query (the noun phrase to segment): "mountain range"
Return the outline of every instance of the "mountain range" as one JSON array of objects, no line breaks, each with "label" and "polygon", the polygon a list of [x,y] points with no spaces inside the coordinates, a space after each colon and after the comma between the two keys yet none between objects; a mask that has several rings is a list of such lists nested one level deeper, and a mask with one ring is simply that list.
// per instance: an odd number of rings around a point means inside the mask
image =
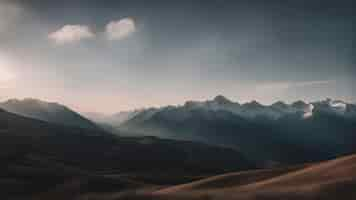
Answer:
[{"label": "mountain range", "polygon": [[267,118],[277,120],[289,115],[294,115],[304,119],[312,116],[314,112],[327,112],[331,114],[335,114],[349,118],[356,118],[356,105],[337,100],[327,99],[326,100],[307,103],[301,100],[288,104],[282,101],[278,101],[270,105],[264,105],[256,101],[253,101],[242,104],[232,101],[221,95],[217,95],[214,99],[205,101],[187,101],[184,105],[178,106],[166,106],[158,108],[153,107],[145,109],[137,109],[130,111],[122,111],[111,115],[89,112],[83,113],[84,116],[91,120],[100,124],[105,124],[117,127],[136,117],[135,121],[139,119],[144,120],[159,112],[171,109],[179,109],[188,111],[191,110],[220,111],[232,112],[233,114],[247,119],[261,118]]},{"label": "mountain range", "polygon": [[27,117],[62,125],[77,127],[92,129],[98,129],[98,126],[96,124],[82,116],[76,112],[67,107],[57,103],[52,103],[39,100],[31,98],[27,98],[22,100],[15,99],[11,99],[4,102],[0,103],[0,108],[1,108],[9,112],[13,113]]},{"label": "mountain range", "polygon": [[80,182],[82,190],[105,192],[129,185],[137,185],[139,181],[151,184],[181,183],[198,177],[238,170],[254,168],[254,164],[237,151],[232,149],[213,146],[195,142],[170,140],[153,137],[121,137],[96,129],[91,129],[61,125],[44,121],[21,116],[0,109],[0,188],[0,198],[5,199],[28,199],[32,195],[54,189],[61,184],[75,180]]},{"label": "mountain range", "polygon": [[271,105],[263,105],[256,101],[252,101],[247,103],[241,104],[237,102],[234,102],[221,95],[217,95],[213,100],[201,101],[187,101],[184,105],[180,106],[168,106],[160,108],[152,108],[144,110],[140,112],[132,112],[132,114],[136,115],[145,111],[155,112],[156,111],[163,111],[169,109],[199,110],[214,111],[227,111],[244,118],[251,119],[261,117],[272,119],[279,119],[288,115],[297,115],[302,118],[307,118],[311,116],[315,112],[322,111],[340,115],[351,118],[356,117],[356,106],[352,104],[349,104],[339,100],[335,100],[327,99],[322,101],[307,103],[303,101],[297,101],[290,104],[285,103],[281,101],[276,102]]},{"label": "mountain range", "polygon": [[[316,197],[332,199],[339,193],[349,197],[355,194],[351,188],[355,186],[353,170],[355,165],[355,156],[341,157],[356,152],[356,134],[355,105],[329,99],[310,103],[299,101],[289,104],[279,102],[266,106],[254,101],[243,104],[235,103],[222,96],[218,96],[212,100],[201,102],[190,101],[181,106],[171,106],[124,112],[115,115],[117,120],[93,122],[63,105],[33,99],[17,100],[10,100],[0,104],[0,141],[0,197],[7,199],[87,199],[168,199],[230,199],[239,198],[248,200],[253,199],[312,199]],[[298,188],[311,188],[315,188],[311,190],[294,190]],[[110,125],[112,129],[108,133],[106,125]],[[335,158],[339,159],[319,163],[319,162]]]},{"label": "mountain range", "polygon": [[[83,114],[94,121],[89,120],[67,107],[56,103],[50,103],[34,99],[17,100],[13,99],[0,103],[0,107],[10,112],[27,117],[59,125],[97,130],[104,130],[122,136],[152,136],[169,139],[195,141],[217,146],[232,148],[241,153],[249,159],[259,164],[263,167],[269,166],[301,163],[318,161],[333,158],[354,151],[356,144],[356,136],[354,132],[356,128],[356,106],[342,101],[327,99],[322,101],[307,103],[300,101],[289,104],[280,101],[270,105],[263,105],[255,101],[242,104],[232,101],[221,95],[211,100],[203,101],[188,101],[182,106],[169,106],[158,108],[150,108],[118,113],[113,115],[101,115],[97,113],[89,113]],[[291,158],[289,154],[295,154]]]},{"label": "mountain range", "polygon": [[[144,135],[152,135],[169,138],[194,140],[216,145],[221,145],[236,148],[253,160],[260,161],[265,164],[294,163],[317,161],[331,158],[351,152],[355,149],[356,111],[355,105],[329,99],[322,101],[307,103],[300,101],[289,104],[278,102],[268,106],[263,105],[255,101],[243,104],[235,103],[222,96],[218,96],[211,100],[202,102],[190,101],[181,106],[169,106],[161,108],[144,110],[120,125],[117,129]],[[295,154],[291,159],[289,154]]]}]

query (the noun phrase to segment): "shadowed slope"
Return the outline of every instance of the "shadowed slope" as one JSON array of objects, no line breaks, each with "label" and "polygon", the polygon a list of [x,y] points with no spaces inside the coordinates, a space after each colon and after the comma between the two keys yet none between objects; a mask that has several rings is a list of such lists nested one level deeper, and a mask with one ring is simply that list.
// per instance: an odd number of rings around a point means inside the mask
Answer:
[{"label": "shadowed slope", "polygon": [[94,123],[67,107],[56,103],[51,103],[35,99],[28,98],[23,100],[12,99],[5,102],[0,103],[0,108],[2,108],[9,112],[17,114],[23,116],[27,117],[41,120],[52,123],[68,126],[78,127],[82,128],[91,129],[99,129]]},{"label": "shadowed slope", "polygon": [[[216,147],[199,143],[185,141],[165,140],[152,137],[130,138],[119,137],[98,130],[76,128],[57,125],[16,115],[5,111],[0,110],[0,189],[0,198],[13,199],[9,197],[27,197],[48,191],[53,191],[53,196],[64,195],[69,191],[73,191],[73,198],[82,193],[113,193],[147,184],[171,185],[189,182],[203,176],[210,176],[215,174],[247,169],[254,166],[238,152],[229,148]],[[145,184],[132,184],[141,182]],[[48,194],[44,194],[46,198]]]}]

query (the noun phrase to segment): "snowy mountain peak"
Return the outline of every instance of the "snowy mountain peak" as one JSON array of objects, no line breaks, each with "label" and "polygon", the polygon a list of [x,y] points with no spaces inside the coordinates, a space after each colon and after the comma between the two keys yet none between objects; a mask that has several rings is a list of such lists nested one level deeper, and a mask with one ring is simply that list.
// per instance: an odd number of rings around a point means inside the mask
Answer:
[{"label": "snowy mountain peak", "polygon": [[345,111],[347,106],[347,104],[345,102],[336,100],[337,101],[333,101],[329,103],[330,106],[334,108],[340,109]]},{"label": "snowy mountain peak", "polygon": [[[297,101],[291,104],[288,104],[282,101],[278,101],[270,105],[263,105],[256,101],[252,101],[241,105],[232,101],[221,95],[217,95],[213,100],[201,101],[188,101],[182,106],[174,107],[173,112],[165,112],[164,114],[172,115],[169,119],[184,119],[190,116],[192,110],[205,111],[199,113],[212,113],[218,111],[225,111],[225,113],[229,113],[243,118],[250,119],[258,118],[265,119],[277,120],[284,117],[298,117],[301,119],[307,119],[315,116],[316,113],[323,112],[327,112],[349,117],[353,117],[356,116],[356,105],[351,104],[347,104],[341,101],[326,100],[312,103],[307,103],[303,101]],[[139,116],[146,116],[145,111]]]},{"label": "snowy mountain peak", "polygon": [[317,110],[330,113],[339,114],[343,115],[344,114],[348,111],[349,104],[346,103],[342,101],[338,100],[333,100],[329,98],[323,101],[313,103]]}]

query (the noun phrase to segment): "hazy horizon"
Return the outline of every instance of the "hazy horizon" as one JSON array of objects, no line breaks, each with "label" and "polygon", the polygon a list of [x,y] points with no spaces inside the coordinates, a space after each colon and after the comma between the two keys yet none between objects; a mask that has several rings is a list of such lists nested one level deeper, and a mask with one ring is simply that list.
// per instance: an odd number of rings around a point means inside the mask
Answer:
[{"label": "hazy horizon", "polygon": [[[150,108],[158,109],[170,106],[184,106],[187,102],[191,101],[196,102],[203,102],[215,100],[213,99],[218,96],[223,96],[234,103],[244,104],[246,103],[250,103],[257,100],[252,99],[252,100],[247,101],[238,101],[225,96],[220,94],[221,95],[216,95],[209,98],[203,99],[187,99],[181,102],[171,104],[151,105],[147,105],[139,107],[135,107],[126,109],[118,110],[112,110],[108,112],[104,112],[96,110],[81,110],[74,106],[76,105],[71,105],[65,104],[61,102],[48,100],[44,99],[37,99],[32,97],[18,98],[11,98],[5,99],[1,101],[0,102],[1,103],[12,100],[16,100],[23,101],[28,100],[43,101],[46,103],[56,103],[67,107],[79,113],[86,115],[96,114],[104,116],[108,116],[117,114],[121,112],[131,112],[139,110],[152,109]],[[330,100],[335,101],[344,101],[341,99],[332,99],[328,97],[324,99],[316,99],[311,101],[307,101],[302,99],[297,99],[293,101],[289,101],[277,100],[269,103],[265,103],[257,101],[259,103],[265,106],[270,106],[281,101],[287,104],[291,104],[296,102],[299,101],[303,101],[306,103],[313,103],[317,102]],[[345,103],[352,104],[356,105],[356,102],[353,102],[345,101]]]},{"label": "hazy horizon", "polygon": [[353,1],[324,1],[322,5],[316,1],[290,1],[286,2],[277,0],[267,2],[260,0],[245,1],[241,0],[231,1],[164,1],[154,0],[144,5],[139,1],[108,1],[97,3],[82,0],[80,1],[0,0],[0,101],[12,98],[34,98],[64,104],[80,112],[115,113],[119,111],[148,107],[157,107],[169,105],[180,105],[189,100],[204,100],[211,99],[220,94],[234,101],[242,103],[255,100],[263,104],[269,104],[281,100],[289,103],[297,100],[316,101],[328,98],[344,100],[352,103],[356,103],[355,28],[356,20],[352,9]]}]

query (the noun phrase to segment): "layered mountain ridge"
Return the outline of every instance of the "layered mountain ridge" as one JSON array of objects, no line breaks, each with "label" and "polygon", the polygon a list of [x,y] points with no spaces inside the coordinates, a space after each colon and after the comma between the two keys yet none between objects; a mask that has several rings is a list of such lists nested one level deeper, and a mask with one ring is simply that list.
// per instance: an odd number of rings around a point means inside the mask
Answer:
[{"label": "layered mountain ridge", "polygon": [[[188,110],[199,109],[215,111],[225,111],[230,112],[241,117],[247,118],[266,117],[272,119],[278,119],[287,115],[294,114],[298,115],[303,118],[310,117],[315,112],[325,112],[337,114],[347,117],[356,117],[356,105],[350,104],[340,100],[335,100],[329,99],[307,103],[301,100],[288,104],[282,101],[278,101],[270,105],[264,105],[254,100],[253,101],[242,104],[230,100],[222,95],[217,95],[214,99],[205,101],[186,101],[183,105],[173,106],[167,106],[159,108],[151,108],[125,112],[123,114],[131,116],[125,119],[129,120],[140,114],[156,113],[162,111],[170,109],[183,109]],[[121,120],[120,124],[126,121],[125,120]]]},{"label": "layered mountain ridge", "polygon": [[[344,102],[328,99],[321,101],[309,103],[299,101],[289,104],[282,102],[277,102],[271,105],[263,105],[255,101],[243,104],[235,103],[222,96],[218,96],[212,100],[204,101],[189,101],[181,106],[170,106],[161,108],[145,110],[119,126],[120,130],[146,135],[153,135],[161,137],[199,141],[216,145],[222,145],[236,148],[249,157],[268,165],[272,163],[299,163],[323,160],[333,158],[353,151],[356,147],[355,138],[356,123],[355,106]],[[288,156],[294,154],[292,158]]]},{"label": "layered mountain ridge", "polygon": [[[180,106],[170,106],[123,113],[129,118],[118,126],[118,134],[125,130],[129,135],[140,134],[144,137],[122,137],[108,133],[99,129],[83,127],[78,124],[69,124],[69,120],[82,120],[91,122],[68,108],[59,104],[30,99],[22,100],[9,100],[7,104],[18,105],[14,111],[20,114],[9,113],[4,107],[0,106],[0,143],[1,149],[0,158],[1,178],[0,185],[3,189],[0,194],[7,199],[33,196],[37,199],[76,199],[82,195],[99,195],[97,199],[103,199],[101,195],[121,192],[130,195],[127,191],[142,188],[153,191],[152,185],[158,188],[168,185],[184,183],[222,173],[223,175],[206,179],[186,185],[180,185],[153,192],[153,198],[175,197],[175,191],[184,192],[184,195],[196,194],[196,188],[213,187],[211,195],[236,194],[246,194],[245,189],[250,192],[251,198],[255,199],[254,194],[270,195],[281,195],[268,192],[286,188],[279,186],[296,180],[294,187],[305,186],[307,182],[300,184],[299,180],[310,177],[325,183],[330,179],[322,174],[331,169],[327,163],[318,165],[313,162],[336,158],[356,152],[356,136],[355,105],[329,99],[322,101],[310,103],[299,101],[289,104],[280,101],[268,106],[259,103],[255,101],[243,104],[235,103],[222,96],[218,96],[212,100],[202,102],[190,101]],[[349,186],[347,180],[353,169],[355,156],[328,162],[337,164],[338,169],[331,179],[341,181],[340,189],[346,185],[348,189],[346,196],[351,194],[354,182]],[[226,172],[256,169],[265,168],[264,170],[240,172],[232,174]],[[265,185],[268,189],[257,192],[254,188],[261,189]],[[343,174],[341,179],[335,178],[339,171]],[[289,171],[296,179],[292,180]],[[74,119],[66,116],[77,116]],[[69,112],[74,114],[64,115]]]},{"label": "layered mountain ridge", "polygon": [[91,120],[100,124],[105,124],[117,127],[131,120],[138,120],[136,119],[144,120],[148,119],[157,113],[167,111],[165,110],[180,109],[186,111],[196,110],[215,111],[224,111],[233,113],[233,114],[247,119],[262,118],[260,117],[276,120],[289,115],[294,115],[304,119],[312,116],[314,112],[327,112],[331,114],[338,114],[338,115],[350,118],[356,117],[356,106],[339,100],[333,100],[329,99],[307,103],[301,100],[288,104],[282,101],[278,101],[270,105],[264,105],[254,100],[253,101],[241,104],[233,101],[221,95],[219,95],[211,100],[201,101],[187,101],[182,105],[172,106],[172,105],[160,107],[154,107],[139,109],[128,111],[122,111],[111,115],[107,115],[98,113],[84,113],[84,116]]},{"label": "layered mountain ridge", "polygon": [[[195,142],[159,139],[155,137],[120,137],[98,130],[64,126],[30,118],[17,115],[0,109],[0,188],[0,198],[5,199],[29,199],[32,195],[45,193],[49,191],[56,191],[63,184],[78,191],[78,195],[82,192],[117,192],[132,186],[147,184],[173,184],[197,179],[197,177],[226,172],[254,168],[254,164],[237,151],[232,149],[213,146]],[[54,195],[43,199],[71,199],[68,197],[58,197]],[[65,190],[64,195],[75,195]],[[78,182],[76,188],[71,182]]]},{"label": "layered mountain ridge", "polygon": [[98,129],[97,125],[69,108],[60,104],[56,103],[47,102],[31,98],[26,98],[22,100],[15,99],[11,99],[4,102],[0,103],[0,108],[1,108],[9,112],[17,114],[23,116],[40,120],[57,124],[63,125],[83,128],[90,129]]},{"label": "layered mountain ridge", "polygon": [[[234,148],[255,162],[261,162],[263,166],[309,162],[329,159],[355,151],[356,137],[355,133],[356,127],[356,106],[342,101],[328,99],[321,101],[309,103],[299,101],[289,104],[279,101],[271,105],[264,105],[254,101],[242,104],[233,102],[220,94],[211,100],[203,101],[187,101],[184,105],[145,109],[118,113],[108,121],[102,121],[94,123],[66,107],[56,103],[50,103],[34,99],[10,100],[0,104],[0,108],[16,114],[61,125],[92,129],[96,129],[100,125],[104,130],[124,136],[154,136],[168,139],[187,140]],[[110,127],[103,125],[103,123],[108,123]],[[289,154],[296,154],[291,158]]]}]

